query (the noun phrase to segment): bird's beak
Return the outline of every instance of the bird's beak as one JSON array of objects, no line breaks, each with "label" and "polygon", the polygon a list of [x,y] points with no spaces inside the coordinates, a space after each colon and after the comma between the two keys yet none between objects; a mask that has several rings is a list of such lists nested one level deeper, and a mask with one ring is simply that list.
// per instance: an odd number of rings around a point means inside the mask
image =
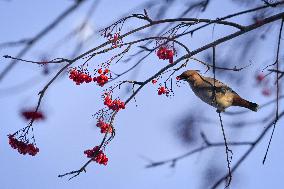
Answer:
[{"label": "bird's beak", "polygon": [[178,76],[179,80],[186,80],[187,78],[182,74]]}]

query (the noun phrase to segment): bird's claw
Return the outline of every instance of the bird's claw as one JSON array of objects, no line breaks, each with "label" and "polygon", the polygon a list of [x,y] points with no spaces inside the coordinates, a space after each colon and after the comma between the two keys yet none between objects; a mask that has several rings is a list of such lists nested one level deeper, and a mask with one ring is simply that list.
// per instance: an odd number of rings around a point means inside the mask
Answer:
[{"label": "bird's claw", "polygon": [[225,112],[225,110],[224,109],[220,110],[222,109],[217,109],[216,112],[218,113]]}]

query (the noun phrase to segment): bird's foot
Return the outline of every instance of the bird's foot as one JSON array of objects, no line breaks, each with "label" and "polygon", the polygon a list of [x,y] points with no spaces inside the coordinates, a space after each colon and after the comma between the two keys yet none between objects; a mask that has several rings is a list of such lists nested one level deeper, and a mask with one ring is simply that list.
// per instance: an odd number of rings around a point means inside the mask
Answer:
[{"label": "bird's foot", "polygon": [[225,110],[223,109],[217,109],[216,112],[219,113],[225,112]]}]

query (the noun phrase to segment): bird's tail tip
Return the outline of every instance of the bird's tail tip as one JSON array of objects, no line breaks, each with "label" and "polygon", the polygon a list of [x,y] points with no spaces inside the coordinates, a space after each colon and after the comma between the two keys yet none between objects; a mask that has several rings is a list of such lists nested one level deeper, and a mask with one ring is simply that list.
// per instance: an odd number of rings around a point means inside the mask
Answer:
[{"label": "bird's tail tip", "polygon": [[255,112],[257,112],[259,108],[259,105],[255,103],[248,101],[238,96],[236,96],[233,100],[233,101],[232,105],[235,106],[239,106],[244,107],[251,110]]},{"label": "bird's tail tip", "polygon": [[257,112],[259,108],[259,105],[255,103],[249,102],[249,104],[248,108],[253,111]]}]

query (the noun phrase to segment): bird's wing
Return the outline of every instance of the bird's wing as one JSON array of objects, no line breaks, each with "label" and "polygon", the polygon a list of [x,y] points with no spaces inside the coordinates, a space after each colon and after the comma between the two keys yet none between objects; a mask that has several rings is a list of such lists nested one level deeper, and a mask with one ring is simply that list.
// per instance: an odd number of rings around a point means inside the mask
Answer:
[{"label": "bird's wing", "polygon": [[[234,93],[236,94],[238,94],[234,91],[228,86],[220,81],[216,79],[215,78],[215,83],[216,91],[219,92],[219,91],[225,93],[227,92],[225,91],[229,91]],[[214,86],[214,78],[206,77],[204,77],[202,78],[204,87],[210,87],[210,88]]]},{"label": "bird's wing", "polygon": [[[206,77],[204,77],[202,78],[205,84],[209,86],[214,86],[214,78]],[[229,87],[227,85],[216,79],[215,80],[215,86],[218,87]]]}]

